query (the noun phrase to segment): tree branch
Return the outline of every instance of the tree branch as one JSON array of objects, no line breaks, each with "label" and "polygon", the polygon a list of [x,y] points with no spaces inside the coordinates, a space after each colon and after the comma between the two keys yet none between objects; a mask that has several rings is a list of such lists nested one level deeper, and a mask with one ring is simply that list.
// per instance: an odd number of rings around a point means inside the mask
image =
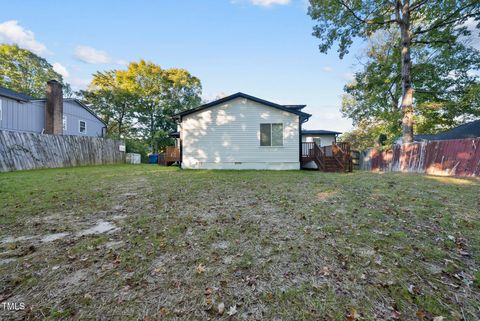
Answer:
[{"label": "tree branch", "polygon": [[338,1],[354,18],[359,21],[365,24],[370,24],[381,25],[390,24],[397,21],[396,19],[392,19],[383,21],[375,21],[370,19],[364,18],[362,18],[356,14],[354,10],[347,5],[343,0],[338,0]]},{"label": "tree branch", "polygon": [[480,12],[476,12],[463,16],[457,18],[449,21],[449,19],[450,19],[460,13],[461,11],[466,9],[472,6],[476,5],[476,3],[470,3],[470,4],[458,9],[441,21],[436,22],[426,29],[414,32],[415,35],[420,34],[422,34],[433,30],[456,22],[463,19],[476,16],[480,14]]},{"label": "tree branch", "polygon": [[411,5],[409,10],[410,12],[415,11],[415,10],[423,5],[429,1],[430,0],[418,0],[417,2]]}]

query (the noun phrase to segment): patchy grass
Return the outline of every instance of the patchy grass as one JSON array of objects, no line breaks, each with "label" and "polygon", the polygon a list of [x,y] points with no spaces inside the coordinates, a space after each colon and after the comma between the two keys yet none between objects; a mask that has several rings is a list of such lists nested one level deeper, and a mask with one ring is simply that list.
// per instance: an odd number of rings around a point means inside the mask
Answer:
[{"label": "patchy grass", "polygon": [[[305,171],[270,172],[264,171],[191,171],[142,165],[138,166],[112,166],[43,170],[0,174],[0,302],[24,302],[27,309],[16,312],[0,311],[0,319],[132,319],[203,320],[207,319],[274,320],[416,320],[442,316],[447,320],[478,320],[480,316],[480,182],[476,180],[393,174],[354,173],[340,174]],[[225,306],[223,313],[219,313],[219,303]],[[90,233],[93,226],[101,230]]]}]

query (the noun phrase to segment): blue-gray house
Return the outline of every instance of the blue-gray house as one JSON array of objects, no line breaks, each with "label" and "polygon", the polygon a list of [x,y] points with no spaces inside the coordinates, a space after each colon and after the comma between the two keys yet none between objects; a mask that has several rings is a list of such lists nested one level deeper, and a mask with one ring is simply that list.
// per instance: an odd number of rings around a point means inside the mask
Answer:
[{"label": "blue-gray house", "polygon": [[62,135],[70,135],[103,137],[106,132],[106,123],[100,118],[89,108],[77,99],[63,98],[62,85],[55,81],[49,81],[47,85],[46,99],[35,99],[26,95],[4,88],[0,87],[0,130],[5,130]]}]

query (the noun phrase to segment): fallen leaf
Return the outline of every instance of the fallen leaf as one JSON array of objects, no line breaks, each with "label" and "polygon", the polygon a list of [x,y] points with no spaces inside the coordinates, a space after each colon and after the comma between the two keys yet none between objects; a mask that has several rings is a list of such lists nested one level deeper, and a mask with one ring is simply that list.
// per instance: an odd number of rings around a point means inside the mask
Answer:
[{"label": "fallen leaf", "polygon": [[419,310],[416,312],[416,316],[420,319],[423,320],[425,318],[426,314],[423,310]]},{"label": "fallen leaf", "polygon": [[408,286],[408,292],[413,295],[417,295],[421,294],[421,292],[419,288],[412,284]]},{"label": "fallen leaf", "polygon": [[350,313],[346,315],[347,321],[353,321],[357,320],[360,316],[357,312],[356,309],[352,309]]},{"label": "fallen leaf", "polygon": [[196,267],[196,273],[199,274],[204,273],[206,271],[206,267],[201,263]]},{"label": "fallen leaf", "polygon": [[218,313],[219,315],[223,315],[225,308],[225,306],[223,302],[221,302],[220,304],[219,302],[217,309],[218,309]]},{"label": "fallen leaf", "polygon": [[231,316],[235,315],[237,312],[236,305],[232,306],[231,306],[227,312],[228,315]]}]

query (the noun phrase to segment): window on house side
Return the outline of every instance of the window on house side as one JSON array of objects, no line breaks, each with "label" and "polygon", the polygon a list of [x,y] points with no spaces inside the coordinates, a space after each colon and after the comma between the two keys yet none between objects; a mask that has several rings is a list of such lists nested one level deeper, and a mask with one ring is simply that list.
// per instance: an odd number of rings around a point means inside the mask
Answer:
[{"label": "window on house side", "polygon": [[260,124],[260,146],[283,146],[283,124],[279,123],[275,123],[271,124],[269,122],[264,124]]},{"label": "window on house side", "polygon": [[63,131],[66,131],[67,129],[67,116],[64,115],[63,118]]},{"label": "window on house side", "polygon": [[84,121],[79,121],[79,132],[82,133],[86,133],[86,122]]}]

